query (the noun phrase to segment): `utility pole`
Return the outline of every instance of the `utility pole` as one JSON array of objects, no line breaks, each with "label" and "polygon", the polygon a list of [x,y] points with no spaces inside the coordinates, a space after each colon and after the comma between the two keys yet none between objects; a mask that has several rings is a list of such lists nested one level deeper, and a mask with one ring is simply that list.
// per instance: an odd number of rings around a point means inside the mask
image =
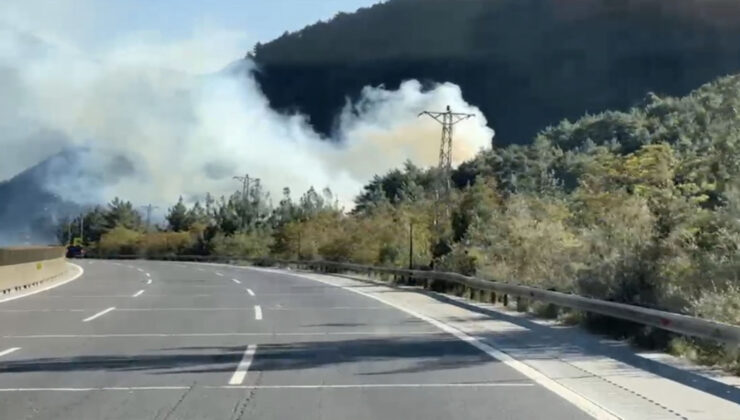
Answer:
[{"label": "utility pole", "polygon": [[150,230],[150,224],[152,211],[159,208],[157,206],[153,206],[151,203],[142,207],[147,210],[146,211],[146,231],[149,232]]},{"label": "utility pole", "polygon": [[413,268],[413,221],[410,221],[409,224],[409,267],[408,267],[411,271]]},{"label": "utility pole", "polygon": [[297,259],[300,260],[301,260],[301,232],[302,231],[298,230],[298,244]]},{"label": "utility pole", "polygon": [[449,203],[452,149],[453,126],[462,121],[469,118],[474,117],[474,114],[460,113],[452,112],[449,104],[444,112],[430,111],[423,111],[418,116],[426,115],[434,119],[442,125],[442,133],[439,153],[438,174],[436,185],[435,216],[434,224],[437,226],[438,234],[441,233],[441,225],[439,221],[441,212],[439,207],[443,206],[446,214],[449,214]]},{"label": "utility pole", "polygon": [[84,214],[83,212],[80,216],[80,245],[82,246],[84,242]]}]

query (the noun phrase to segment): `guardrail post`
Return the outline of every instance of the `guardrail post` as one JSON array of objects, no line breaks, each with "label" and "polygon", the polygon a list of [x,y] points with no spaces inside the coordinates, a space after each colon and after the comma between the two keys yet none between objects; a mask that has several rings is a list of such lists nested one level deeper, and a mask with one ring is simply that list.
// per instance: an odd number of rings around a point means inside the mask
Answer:
[{"label": "guardrail post", "polygon": [[504,294],[502,298],[503,307],[504,306],[508,306],[508,295],[506,294]]},{"label": "guardrail post", "polygon": [[523,298],[517,295],[516,300],[516,310],[519,312],[526,312],[528,308],[528,300]]}]

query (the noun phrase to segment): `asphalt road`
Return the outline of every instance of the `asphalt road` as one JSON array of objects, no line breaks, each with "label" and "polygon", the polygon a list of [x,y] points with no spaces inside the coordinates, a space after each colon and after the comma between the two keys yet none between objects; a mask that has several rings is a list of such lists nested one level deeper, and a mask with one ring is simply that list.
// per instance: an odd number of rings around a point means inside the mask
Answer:
[{"label": "asphalt road", "polygon": [[60,287],[0,305],[0,419],[370,419],[587,419],[578,408],[516,371],[461,340],[399,310],[341,288],[294,276],[223,266],[145,261],[83,261],[84,276]]}]

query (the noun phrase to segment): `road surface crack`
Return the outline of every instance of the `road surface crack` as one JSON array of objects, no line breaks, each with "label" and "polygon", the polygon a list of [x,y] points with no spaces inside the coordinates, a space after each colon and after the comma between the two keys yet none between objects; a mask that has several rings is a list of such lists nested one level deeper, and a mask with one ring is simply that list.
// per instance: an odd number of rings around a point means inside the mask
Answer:
[{"label": "road surface crack", "polygon": [[[232,413],[231,420],[238,420],[243,418],[246,411],[257,390],[255,387],[250,389],[246,390],[244,398],[239,399],[234,406]],[[262,372],[257,372],[257,378],[254,384],[257,385],[261,384]]]},{"label": "road surface crack", "polygon": [[163,420],[166,420],[170,418],[179,406],[193,390],[196,384],[196,382],[194,382],[188,389],[184,391],[180,397],[164,417]]}]

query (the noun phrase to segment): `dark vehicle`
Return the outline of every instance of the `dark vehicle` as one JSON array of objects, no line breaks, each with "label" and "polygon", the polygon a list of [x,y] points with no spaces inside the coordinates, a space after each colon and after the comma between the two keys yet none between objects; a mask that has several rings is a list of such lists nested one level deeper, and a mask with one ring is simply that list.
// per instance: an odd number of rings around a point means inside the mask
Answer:
[{"label": "dark vehicle", "polygon": [[86,253],[85,249],[81,246],[77,245],[67,246],[66,258],[84,258],[86,254]]}]

